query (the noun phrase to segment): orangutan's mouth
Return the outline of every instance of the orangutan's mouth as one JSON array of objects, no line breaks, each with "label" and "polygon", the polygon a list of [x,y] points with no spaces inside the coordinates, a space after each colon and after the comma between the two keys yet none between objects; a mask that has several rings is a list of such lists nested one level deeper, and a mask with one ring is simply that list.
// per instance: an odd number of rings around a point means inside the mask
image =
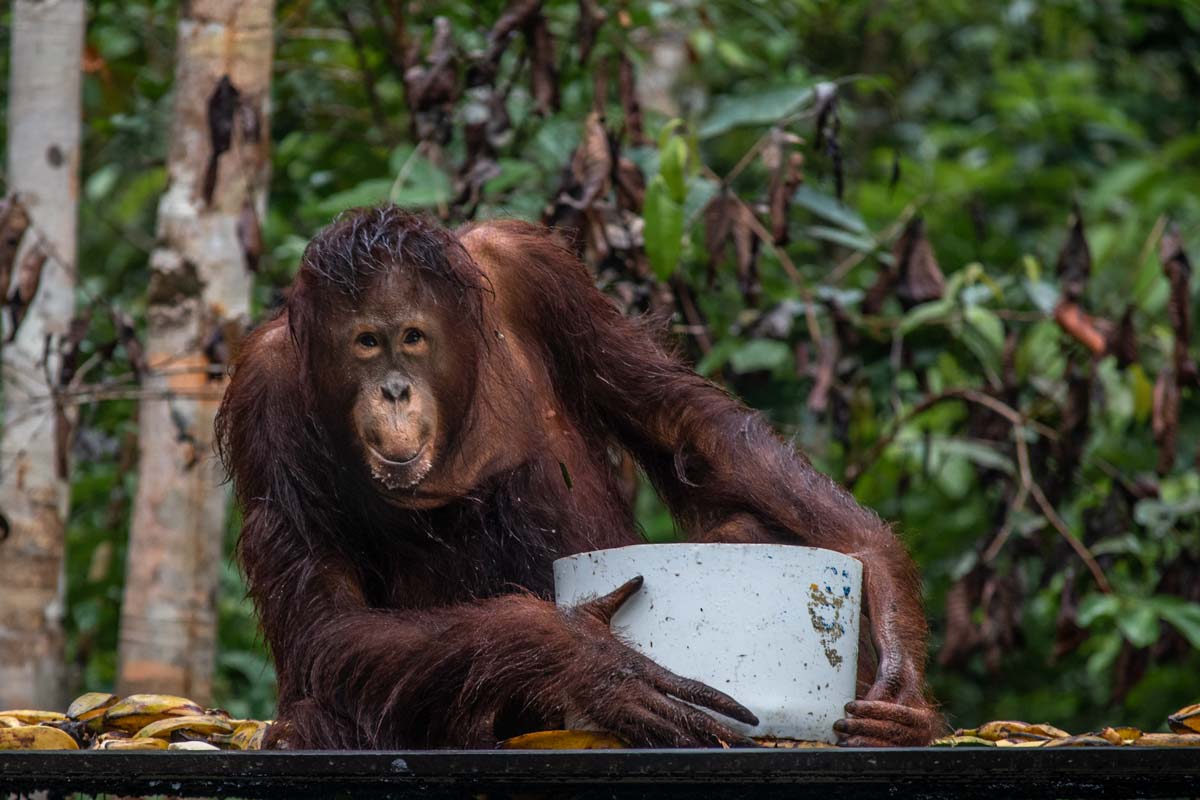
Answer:
[{"label": "orangutan's mouth", "polygon": [[385,456],[372,446],[368,445],[373,456],[386,467],[408,467],[415,463],[424,453],[428,443],[423,443],[412,455],[399,459],[390,458]]}]

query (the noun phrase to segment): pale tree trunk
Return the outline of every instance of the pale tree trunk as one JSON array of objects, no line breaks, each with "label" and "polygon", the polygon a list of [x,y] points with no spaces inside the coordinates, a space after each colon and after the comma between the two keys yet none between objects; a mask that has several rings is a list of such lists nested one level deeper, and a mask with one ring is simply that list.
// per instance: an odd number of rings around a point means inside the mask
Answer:
[{"label": "pale tree trunk", "polygon": [[147,372],[139,415],[139,480],[130,537],[120,636],[119,692],[148,691],[182,694],[203,703],[210,699],[215,646],[217,594],[227,496],[213,448],[213,419],[223,386],[223,359],[248,320],[253,264],[257,257],[258,222],[263,216],[269,167],[268,102],[272,47],[273,0],[193,0],[182,7],[178,30],[174,111],[168,160],[169,183],[158,209],[158,246],[152,256],[148,297]]},{"label": "pale tree trunk", "polygon": [[[9,525],[9,534],[0,544],[0,708],[25,707],[59,708],[66,694],[62,623],[64,600],[63,556],[69,495],[68,452],[73,415],[53,400],[61,379],[62,351],[74,308],[80,120],[81,62],[85,13],[85,0],[16,0],[13,6],[8,121],[8,189],[26,209],[30,223],[15,262],[14,291],[23,279],[26,291],[37,285],[13,340],[3,346],[4,421],[0,441],[0,507]],[[11,315],[4,326],[6,338],[13,332]]]}]

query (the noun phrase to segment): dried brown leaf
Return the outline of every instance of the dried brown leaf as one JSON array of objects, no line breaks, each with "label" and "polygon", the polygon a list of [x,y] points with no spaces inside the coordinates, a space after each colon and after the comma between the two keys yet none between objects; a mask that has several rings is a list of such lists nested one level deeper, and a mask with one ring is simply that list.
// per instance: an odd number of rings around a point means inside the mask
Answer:
[{"label": "dried brown leaf", "polygon": [[613,169],[612,148],[602,116],[594,111],[588,114],[585,122],[583,138],[572,159],[571,172],[575,181],[582,190],[578,198],[579,206],[585,208],[590,206],[595,200],[608,194],[611,187],[611,177]]},{"label": "dried brown leaf", "polygon": [[893,249],[897,279],[895,291],[905,311],[919,304],[942,298],[945,290],[945,280],[931,245],[926,237],[923,219],[916,215],[906,226]]},{"label": "dried brown leaf", "polygon": [[627,157],[621,156],[618,160],[616,175],[616,182],[618,206],[623,209],[630,211],[639,211],[643,207],[645,190],[645,179],[638,165]]},{"label": "dried brown leaf", "polygon": [[23,206],[16,197],[9,197],[0,202],[0,293],[7,293],[14,263],[22,239],[29,225],[29,217]]},{"label": "dried brown leaf", "polygon": [[637,97],[636,80],[633,63],[622,50],[618,66],[618,88],[621,106],[624,114],[625,122],[625,130],[629,137],[630,144],[641,145],[646,143],[646,139],[643,126],[640,104]]},{"label": "dried brown leaf", "polygon": [[1159,372],[1153,391],[1152,420],[1152,432],[1159,451],[1157,470],[1161,476],[1170,472],[1174,465],[1177,454],[1180,401],[1180,392],[1176,373],[1173,366],[1164,366]]},{"label": "dried brown leaf", "polygon": [[7,301],[11,324],[9,341],[13,340],[36,294],[44,267],[48,259],[48,255],[41,243],[37,242],[28,248],[17,269]]},{"label": "dried brown leaf", "polygon": [[1183,247],[1182,239],[1176,227],[1172,225],[1160,242],[1160,258],[1170,286],[1168,314],[1175,337],[1174,363],[1179,382],[1192,382],[1198,378],[1197,367],[1188,354],[1191,330],[1191,309],[1190,280],[1192,268]]},{"label": "dried brown leaf", "polygon": [[237,234],[243,253],[247,269],[252,272],[256,272],[263,250],[263,239],[257,211],[252,200],[247,199],[240,212],[237,222]]},{"label": "dried brown leaf", "polygon": [[576,37],[579,47],[579,59],[581,63],[586,62],[595,44],[599,30],[607,18],[607,13],[593,0],[578,0],[578,19],[576,33]]},{"label": "dried brown leaf", "polygon": [[1111,327],[1111,323],[1090,316],[1083,311],[1078,304],[1067,299],[1064,295],[1054,310],[1054,319],[1064,331],[1083,345],[1097,357],[1104,355],[1107,349]]},{"label": "dried brown leaf", "polygon": [[559,78],[555,58],[555,42],[545,17],[539,13],[525,29],[526,44],[529,55],[531,90],[538,112],[545,116],[560,109]]},{"label": "dried brown leaf", "polygon": [[1080,212],[1077,207],[1071,217],[1068,237],[1059,254],[1056,269],[1060,282],[1063,298],[1072,303],[1077,303],[1081,300],[1091,273],[1091,256]]},{"label": "dried brown leaf", "polygon": [[1116,328],[1108,337],[1106,343],[1106,352],[1113,354],[1121,368],[1127,367],[1138,361],[1138,355],[1137,336],[1133,318],[1134,306],[1130,305],[1126,310]]},{"label": "dried brown leaf", "polygon": [[827,336],[821,340],[814,385],[807,400],[807,408],[815,414],[822,414],[828,409],[830,396],[836,377],[836,368],[840,353],[840,348],[836,338]]},{"label": "dried brown leaf", "polygon": [[799,137],[782,130],[774,130],[763,152],[763,161],[771,175],[768,190],[768,204],[771,223],[771,235],[776,245],[785,245],[788,240],[788,218],[792,196],[803,180],[803,155],[795,147],[802,142]]}]

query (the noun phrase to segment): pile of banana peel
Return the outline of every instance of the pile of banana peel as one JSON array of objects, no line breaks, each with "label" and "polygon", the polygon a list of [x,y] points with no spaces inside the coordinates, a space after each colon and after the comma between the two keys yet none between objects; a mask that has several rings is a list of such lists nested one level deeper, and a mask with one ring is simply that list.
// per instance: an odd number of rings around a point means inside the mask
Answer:
[{"label": "pile of banana peel", "polygon": [[[940,738],[930,744],[934,747],[995,747],[1008,748],[1121,746],[1164,747],[1200,747],[1200,703],[1181,709],[1168,717],[1167,722],[1172,733],[1147,733],[1132,727],[1106,727],[1098,731],[1074,735],[1046,723],[1035,724],[1019,721],[992,721],[977,728],[956,730],[953,735]],[[537,750],[620,749],[626,747],[625,743],[608,733],[576,730],[532,732],[500,743],[501,749]],[[756,738],[755,742],[763,747],[781,749],[837,749],[829,743],[775,738]]]},{"label": "pile of banana peel", "polygon": [[1034,724],[1018,721],[993,721],[972,729],[959,729],[952,735],[935,740],[931,745],[941,747],[971,746],[1025,748],[1141,746],[1146,747],[1200,747],[1200,703],[1181,709],[1168,717],[1167,723],[1172,733],[1145,732],[1135,727],[1106,727],[1096,731],[1074,735],[1046,723]]},{"label": "pile of banana peel", "polygon": [[[153,694],[136,694],[123,698],[107,693],[86,693],[72,702],[65,713],[29,710],[0,710],[0,750],[260,750],[269,721],[238,719],[219,709],[205,709],[187,698]],[[1171,733],[1144,732],[1134,727],[1106,727],[1097,731],[1075,735],[1048,724],[1016,721],[993,721],[972,729],[960,729],[931,743],[935,747],[997,747],[1006,748],[1148,746],[1155,747],[1200,747],[1200,703],[1180,709],[1166,719]],[[500,749],[543,750],[622,749],[628,745],[610,733],[580,730],[552,730],[526,734],[500,742]],[[785,749],[833,748],[827,743],[768,738],[755,739],[763,747]]]},{"label": "pile of banana peel", "polygon": [[31,710],[0,710],[0,750],[259,750],[269,723],[265,721],[236,719],[220,709],[206,709],[186,698],[168,695],[136,694],[122,698],[108,693],[87,693],[75,699],[65,713]]}]

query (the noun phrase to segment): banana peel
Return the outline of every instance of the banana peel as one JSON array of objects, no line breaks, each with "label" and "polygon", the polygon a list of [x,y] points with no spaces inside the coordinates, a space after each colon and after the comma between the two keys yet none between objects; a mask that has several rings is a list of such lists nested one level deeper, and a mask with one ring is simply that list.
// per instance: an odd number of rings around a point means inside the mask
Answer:
[{"label": "banana peel", "polygon": [[1168,725],[1175,734],[1200,734],[1200,704],[1194,704],[1181,709],[1168,716]]},{"label": "banana peel", "polygon": [[623,749],[628,747],[623,741],[612,735],[604,732],[581,730],[551,730],[525,734],[500,741],[498,749],[521,750],[579,750],[602,749]]},{"label": "banana peel", "polygon": [[941,737],[933,741],[930,746],[935,747],[955,747],[964,746],[995,747],[997,742],[979,737],[973,734],[957,733],[950,736]]},{"label": "banana peel", "polygon": [[208,738],[215,744],[238,750],[260,750],[268,726],[266,722],[251,720],[239,720],[232,733],[226,734],[215,734]]},{"label": "banana peel", "polygon": [[167,750],[168,742],[162,739],[153,738],[135,739],[124,733],[106,733],[99,736],[92,744],[90,749],[99,750],[119,750],[136,751]]},{"label": "banana peel", "polygon": [[150,723],[141,729],[134,735],[134,739],[145,738],[153,738],[169,740],[174,733],[184,731],[202,736],[208,736],[214,734],[229,734],[233,732],[234,728],[228,721],[222,718],[210,715],[202,715],[196,716],[190,716],[169,717]]},{"label": "banana peel", "polygon": [[1172,747],[1200,747],[1200,734],[1147,733],[1131,743],[1135,746]]},{"label": "banana peel", "polygon": [[61,722],[67,720],[67,716],[61,713],[56,712],[24,709],[17,709],[15,710],[6,710],[0,711],[0,717],[10,717],[16,719],[22,725],[38,725],[45,722]]},{"label": "banana peel", "polygon": [[968,729],[956,731],[956,735],[974,736],[993,741],[1009,739],[1020,741],[1043,741],[1069,737],[1069,733],[1047,723],[1033,724],[1021,721],[1002,720],[989,722],[976,729]]},{"label": "banana peel", "polygon": [[206,716],[204,709],[189,699],[177,696],[150,694],[135,694],[127,697],[108,707],[102,716],[94,717],[90,722],[94,724],[98,723],[101,730],[118,730],[133,734],[141,730],[152,723],[171,717],[193,716],[198,717]]},{"label": "banana peel", "polygon": [[79,750],[78,743],[67,733],[54,727],[39,725],[23,725],[18,727],[0,728],[0,751],[7,750]]},{"label": "banana peel", "polygon": [[120,701],[119,697],[113,694],[100,692],[90,692],[82,695],[73,700],[67,710],[66,715],[69,719],[80,722],[84,722],[104,714],[106,710]]}]

